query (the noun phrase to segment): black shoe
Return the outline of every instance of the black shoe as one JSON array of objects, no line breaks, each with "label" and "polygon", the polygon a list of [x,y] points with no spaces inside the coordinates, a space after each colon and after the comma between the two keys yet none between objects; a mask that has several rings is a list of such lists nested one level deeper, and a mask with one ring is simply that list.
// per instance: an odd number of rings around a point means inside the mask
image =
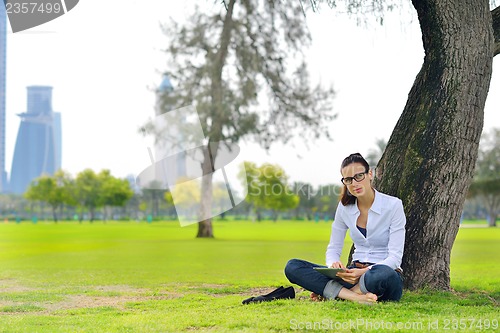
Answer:
[{"label": "black shoe", "polygon": [[266,301],[270,301],[278,299],[291,299],[295,298],[295,292],[292,286],[285,288],[282,287],[284,286],[280,286],[280,287],[265,295],[261,295],[256,297],[251,297],[242,301],[242,304],[256,303]]},{"label": "black shoe", "polygon": [[255,297],[251,297],[247,299],[246,299],[241,303],[246,304],[248,304],[252,302],[258,302],[263,301],[264,297],[265,298],[273,297],[279,294],[284,289],[283,286],[280,286],[280,287],[265,295],[263,295]]}]

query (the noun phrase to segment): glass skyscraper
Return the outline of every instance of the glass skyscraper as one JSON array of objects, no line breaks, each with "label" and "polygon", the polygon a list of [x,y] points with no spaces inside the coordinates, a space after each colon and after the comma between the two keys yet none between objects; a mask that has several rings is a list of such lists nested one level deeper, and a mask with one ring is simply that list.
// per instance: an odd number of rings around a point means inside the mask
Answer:
[{"label": "glass skyscraper", "polygon": [[27,112],[20,114],[21,120],[16,142],[12,165],[9,190],[13,193],[24,193],[31,181],[43,174],[54,174],[57,170],[61,168],[61,153],[62,149],[61,132],[61,118],[60,113],[53,112],[52,107],[52,87],[48,86],[29,86],[27,89]]},{"label": "glass skyscraper", "polygon": [[5,192],[7,187],[7,178],[5,166],[5,131],[6,127],[5,123],[6,115],[6,48],[7,26],[7,19],[4,2],[0,3],[0,193]]}]

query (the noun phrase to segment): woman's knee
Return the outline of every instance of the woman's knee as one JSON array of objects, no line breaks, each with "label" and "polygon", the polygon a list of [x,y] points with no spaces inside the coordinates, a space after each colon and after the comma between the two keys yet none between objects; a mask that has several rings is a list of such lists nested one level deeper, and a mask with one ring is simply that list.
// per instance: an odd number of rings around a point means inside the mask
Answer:
[{"label": "woman's knee", "polygon": [[284,270],[285,276],[291,281],[295,275],[295,271],[301,266],[302,261],[298,259],[290,259],[287,263]]},{"label": "woman's knee", "polygon": [[374,265],[373,267],[364,274],[368,274],[368,276],[378,279],[383,280],[398,278],[399,278],[398,274],[395,270],[390,267],[386,265]]},{"label": "woman's knee", "polygon": [[375,265],[369,270],[365,273],[363,277],[364,281],[364,285],[367,290],[375,293],[380,296],[384,295],[383,299],[392,300],[400,300],[402,293],[402,280],[399,274],[394,270],[388,266],[384,265]]},{"label": "woman's knee", "polygon": [[383,286],[386,288],[393,285],[399,285],[401,282],[400,277],[396,271],[386,265],[373,265],[371,269],[366,272],[363,277],[364,281],[364,285],[365,285],[368,291],[371,288],[379,288]]}]

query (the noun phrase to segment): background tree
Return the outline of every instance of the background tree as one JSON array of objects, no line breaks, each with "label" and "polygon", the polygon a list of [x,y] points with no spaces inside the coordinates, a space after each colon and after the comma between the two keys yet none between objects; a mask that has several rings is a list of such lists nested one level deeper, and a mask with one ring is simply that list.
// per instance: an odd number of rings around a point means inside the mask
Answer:
[{"label": "background tree", "polygon": [[59,207],[62,216],[62,210],[64,206],[74,207],[77,203],[75,195],[74,196],[75,190],[75,182],[72,175],[62,170],[57,170],[53,176],[55,180],[62,197],[62,203]]},{"label": "background tree", "polygon": [[[110,207],[122,207],[132,198],[133,194],[133,190],[131,189],[129,181],[125,179],[120,179],[112,176],[109,170],[103,170],[98,174],[98,178],[100,185],[100,201],[99,206]],[[104,219],[106,219],[107,214],[105,210]]]},{"label": "background tree", "polygon": [[335,185],[322,185],[324,186],[319,186],[318,191],[316,194],[316,198],[315,202],[317,207],[316,212],[321,215],[324,219],[333,219],[338,205],[339,200],[339,196],[341,192],[339,186]]},{"label": "background tree", "polygon": [[166,191],[164,194],[165,204],[166,202],[167,215],[174,218],[177,218],[177,213],[174,204],[172,194],[170,191]]},{"label": "background tree", "polygon": [[140,213],[140,206],[142,198],[142,194],[138,191],[133,191],[133,196],[129,199],[124,207],[124,215],[129,217],[133,220],[139,220],[141,217],[139,211]]},{"label": "background tree", "polygon": [[278,212],[296,208],[298,205],[300,200],[298,195],[294,194],[288,184],[288,177],[284,171],[280,166],[267,163],[264,163],[260,168],[259,182],[263,207],[271,210],[273,219],[276,223],[278,216]]},{"label": "background tree", "polygon": [[[169,46],[166,51],[169,58],[168,74],[177,89],[164,95],[163,104],[166,111],[194,103],[200,117],[204,132],[210,143],[217,147],[217,142],[239,142],[241,138],[250,136],[266,147],[279,140],[285,142],[296,133],[309,133],[313,139],[327,132],[328,120],[334,119],[329,109],[334,90],[311,86],[306,64],[302,50],[309,45],[310,39],[301,1],[288,2],[257,0],[234,1],[223,1],[224,5],[217,14],[198,11],[190,17],[187,24],[182,27],[174,23],[164,27],[165,35],[169,37]],[[208,176],[203,178],[201,210],[203,215],[211,210],[212,200],[211,156],[205,147],[202,165],[203,174]],[[211,219],[199,222],[197,237],[213,237]],[[267,92],[267,100],[261,94]]]},{"label": "background tree", "polygon": [[295,218],[301,218],[303,213],[308,221],[313,218],[313,208],[315,205],[315,192],[313,187],[311,184],[300,182],[294,182],[293,187],[293,191],[299,198],[299,203],[295,210]]},{"label": "background tree", "polygon": [[254,163],[245,161],[241,171],[239,175],[240,179],[246,176],[246,183],[248,187],[248,193],[245,200],[252,205],[257,217],[258,222],[262,220],[262,210],[271,210],[273,219],[275,222],[278,216],[278,212],[296,208],[299,203],[299,196],[294,193],[288,184],[288,177],[284,171],[280,166],[267,163],[265,163],[259,167]]},{"label": "background tree", "polygon": [[39,203],[39,215],[43,217],[44,215],[44,206],[46,195],[51,189],[53,186],[51,183],[53,182],[48,175],[43,175],[32,181],[23,195],[23,197],[27,199],[31,204],[30,205],[29,214],[31,215],[35,210],[35,205]]},{"label": "background tree", "polygon": [[484,133],[480,143],[479,155],[477,160],[475,176],[474,180],[469,189],[469,197],[477,197],[487,209],[488,213],[488,220],[489,226],[496,226],[496,221],[497,217],[500,213],[500,129],[492,129],[491,133]]},{"label": "background tree", "polygon": [[238,176],[243,185],[246,184],[247,186],[247,195],[245,198],[245,202],[248,203],[248,213],[252,210],[254,210],[256,214],[258,222],[261,220],[261,209],[265,206],[261,202],[260,193],[260,189],[259,178],[260,172],[258,167],[254,162],[244,161],[240,167],[240,171]]},{"label": "background tree", "polygon": [[18,207],[20,206],[20,202],[22,201],[26,201],[26,198],[23,198],[23,196],[16,194],[7,194],[3,193],[5,194],[0,194],[0,213],[2,217],[7,217],[16,215],[18,212]]},{"label": "background tree", "polygon": [[151,188],[146,188],[142,189],[142,195],[145,201],[145,205],[150,207],[149,212],[153,217],[159,216],[160,212],[160,207],[161,203],[165,197],[167,191],[159,189],[155,187]]},{"label": "background tree", "polygon": [[[85,208],[89,211],[90,217],[90,221],[94,222],[96,210],[102,206],[101,191],[100,181],[98,176],[92,169],[86,169],[77,174],[75,185],[75,193],[78,204],[82,209]],[[80,216],[80,222],[83,218],[83,210]]]},{"label": "background tree", "polygon": [[47,203],[51,208],[54,222],[58,222],[57,209],[65,203],[72,204],[74,203],[72,199],[69,187],[71,180],[70,175],[59,169],[53,176],[49,175],[43,175],[33,180],[24,195],[29,200],[39,201]]},{"label": "background tree", "polygon": [[[248,188],[246,197],[245,201],[249,203],[251,208],[255,212],[257,220],[260,221],[262,220],[262,211],[265,207],[265,202],[266,198],[263,193],[261,181],[261,170],[255,163],[251,162],[245,161],[242,166],[239,176],[241,180],[244,176]],[[242,181],[242,184],[246,183]]]}]

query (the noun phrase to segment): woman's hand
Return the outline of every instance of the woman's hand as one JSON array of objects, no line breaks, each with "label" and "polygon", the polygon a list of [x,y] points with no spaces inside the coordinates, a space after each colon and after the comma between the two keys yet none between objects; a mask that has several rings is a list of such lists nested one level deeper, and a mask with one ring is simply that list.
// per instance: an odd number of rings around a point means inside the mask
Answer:
[{"label": "woman's hand", "polygon": [[342,264],[343,263],[339,261],[337,262],[333,262],[330,267],[331,268],[342,268],[346,269],[346,267]]},{"label": "woman's hand", "polygon": [[341,278],[345,281],[349,283],[354,285],[358,283],[360,278],[368,269],[369,268],[358,269],[360,268],[356,268],[352,269],[348,269],[344,272],[340,272],[336,275]]}]

